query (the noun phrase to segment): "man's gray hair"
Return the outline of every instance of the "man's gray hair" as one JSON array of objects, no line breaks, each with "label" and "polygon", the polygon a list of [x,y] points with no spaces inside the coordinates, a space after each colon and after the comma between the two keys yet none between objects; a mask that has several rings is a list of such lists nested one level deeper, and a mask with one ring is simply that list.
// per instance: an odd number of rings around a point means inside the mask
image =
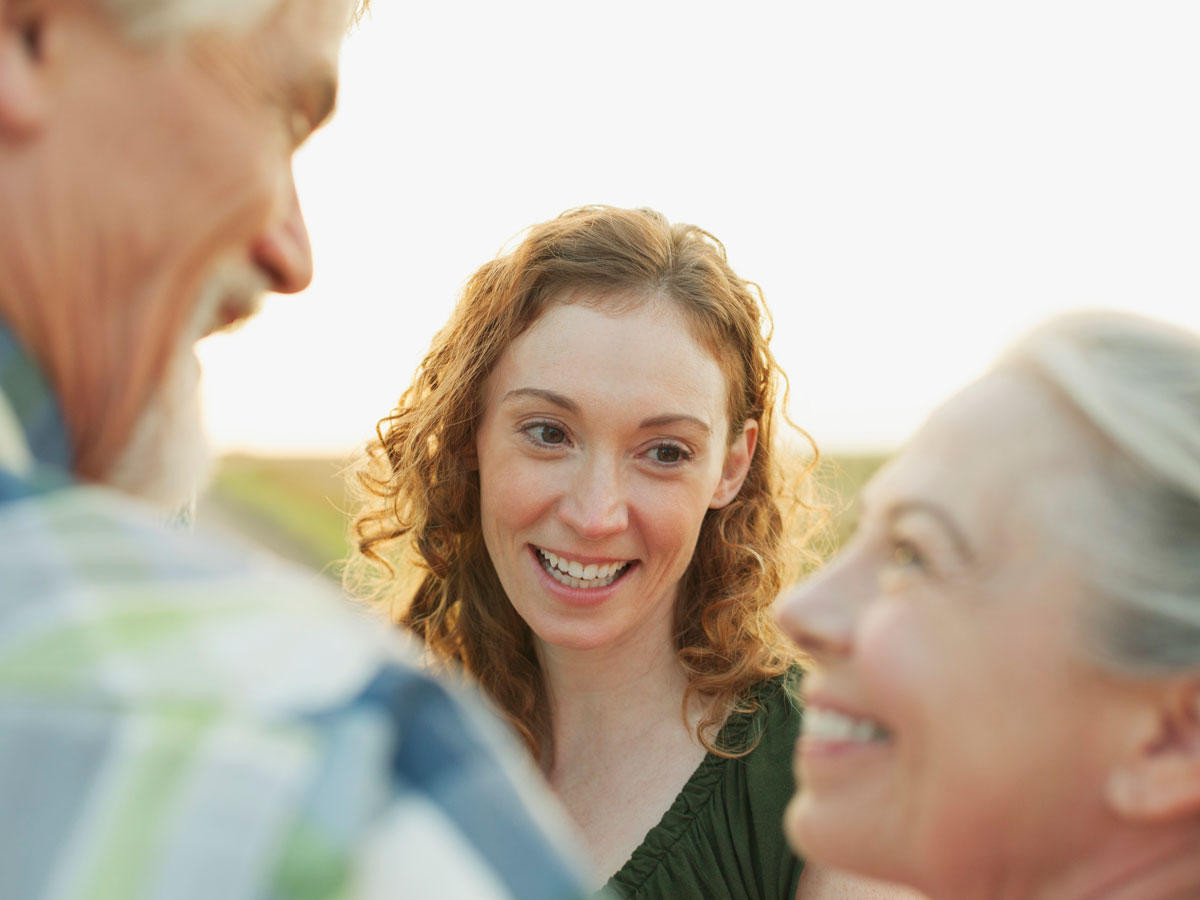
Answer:
[{"label": "man's gray hair", "polygon": [[1120,671],[1148,675],[1200,667],[1200,335],[1138,316],[1113,313],[1081,313],[1054,320],[1021,340],[999,364],[1031,373],[1074,408],[1098,434],[1106,449],[1096,455],[1097,516],[1067,516],[1047,524],[1048,532],[1064,535],[1080,563],[1093,603],[1088,610],[1088,629],[1103,663]]},{"label": "man's gray hair", "polygon": [[98,4],[121,26],[131,38],[144,41],[152,41],[182,36],[201,30],[219,30],[240,31],[251,27],[265,15],[280,4],[283,0],[97,0]]}]

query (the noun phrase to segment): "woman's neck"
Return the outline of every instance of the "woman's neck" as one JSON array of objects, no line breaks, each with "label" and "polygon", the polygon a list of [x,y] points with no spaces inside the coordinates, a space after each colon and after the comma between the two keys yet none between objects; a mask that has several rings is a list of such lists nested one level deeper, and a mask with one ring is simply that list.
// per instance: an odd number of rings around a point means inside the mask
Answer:
[{"label": "woman's neck", "polygon": [[662,817],[706,755],[694,730],[707,706],[704,698],[691,699],[686,722],[682,713],[688,678],[673,649],[671,612],[669,607],[658,621],[645,622],[626,640],[591,649],[539,646],[538,651],[549,694],[554,747],[545,769],[549,782],[584,837],[592,862],[596,888],[626,861]]},{"label": "woman's neck", "polygon": [[1187,823],[1175,828],[1156,829],[1152,826],[1120,826],[1103,836],[1067,864],[1046,862],[1042,867],[1030,868],[1028,858],[1014,857],[996,860],[994,877],[981,880],[977,871],[960,870],[957,881],[934,880],[918,885],[932,898],[1004,898],[1008,900],[1177,900],[1200,897],[1200,823]]},{"label": "woman's neck", "polygon": [[1032,895],[1037,898],[1079,897],[1112,900],[1176,900],[1182,898],[1200,897],[1200,823],[1194,826],[1151,836],[1139,831],[1127,840],[1119,839],[1102,854],[1095,854],[1090,861],[1076,866],[1063,877],[1034,891]]},{"label": "woman's neck", "polygon": [[[683,698],[688,684],[687,676],[676,655],[671,636],[670,608],[659,620],[649,622],[625,640],[599,648],[577,649],[539,645],[538,652],[549,693],[555,752],[551,772],[617,748],[626,753],[632,738],[662,726],[683,733],[688,731],[681,714]],[[699,712],[690,718],[692,726],[699,720]]]}]

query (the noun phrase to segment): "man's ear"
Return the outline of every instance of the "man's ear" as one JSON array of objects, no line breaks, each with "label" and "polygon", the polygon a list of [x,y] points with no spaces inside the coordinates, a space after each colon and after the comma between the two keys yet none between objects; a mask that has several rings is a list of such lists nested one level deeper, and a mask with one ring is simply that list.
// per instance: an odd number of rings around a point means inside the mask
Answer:
[{"label": "man's ear", "polygon": [[44,109],[43,82],[39,76],[43,60],[43,33],[46,4],[40,0],[0,0],[0,139],[21,139],[34,135],[41,127]]},{"label": "man's ear", "polygon": [[741,432],[727,449],[721,477],[708,507],[716,509],[726,506],[736,497],[748,473],[757,443],[758,425],[757,420],[749,419],[745,423]]},{"label": "man's ear", "polygon": [[1132,822],[1158,823],[1200,816],[1200,680],[1189,680],[1182,683],[1176,682],[1163,692],[1159,706],[1159,734],[1156,740],[1144,744],[1112,771],[1105,790],[1109,807],[1122,818]]}]

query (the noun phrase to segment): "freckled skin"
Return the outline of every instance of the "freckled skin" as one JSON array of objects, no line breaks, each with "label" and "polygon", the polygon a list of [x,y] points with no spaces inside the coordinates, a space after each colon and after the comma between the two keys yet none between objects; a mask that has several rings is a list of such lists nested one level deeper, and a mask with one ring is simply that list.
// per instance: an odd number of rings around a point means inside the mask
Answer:
[{"label": "freckled skin", "polygon": [[[483,532],[491,558],[511,602],[543,642],[579,650],[630,641],[647,622],[669,619],[677,583],[689,563],[706,510],[731,499],[736,490],[725,477],[728,425],[724,376],[716,360],[693,340],[678,313],[667,303],[655,300],[615,315],[588,304],[554,305],[508,348],[486,385],[485,410],[477,438]],[[637,561],[605,603],[586,609],[565,605],[542,586],[531,544],[570,557]],[[511,391],[530,387],[567,397],[578,407],[574,413],[533,397],[504,402]],[[704,423],[705,429],[690,421],[641,428],[645,420],[678,413]],[[559,442],[552,446],[538,445],[545,436]]]}]

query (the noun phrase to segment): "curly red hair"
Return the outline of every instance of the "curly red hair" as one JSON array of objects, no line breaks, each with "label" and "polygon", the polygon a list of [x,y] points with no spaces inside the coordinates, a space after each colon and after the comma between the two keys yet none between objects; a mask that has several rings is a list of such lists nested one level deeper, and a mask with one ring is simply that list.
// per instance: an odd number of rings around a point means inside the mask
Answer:
[{"label": "curly red hair", "polygon": [[484,383],[511,342],[555,302],[571,302],[572,296],[666,296],[679,305],[699,342],[722,364],[729,388],[730,442],[749,418],[759,421],[758,444],[745,481],[733,503],[707,512],[690,565],[682,579],[675,615],[675,647],[689,680],[684,709],[695,694],[710,698],[709,713],[698,725],[698,737],[707,749],[728,756],[743,755],[752,747],[714,747],[716,728],[752,686],[797,664],[799,655],[777,628],[769,608],[805,540],[789,540],[788,529],[816,519],[799,494],[817,462],[816,448],[807,434],[797,429],[811,449],[808,462],[785,478],[774,436],[787,383],[769,348],[771,319],[756,285],[736,277],[720,242],[699,227],[670,223],[654,210],[584,207],[532,228],[512,251],[482,266],[468,281],[448,324],[436,335],[414,381],[391,414],[381,421],[354,478],[364,504],[352,527],[360,555],[347,569],[350,586],[363,590],[371,570],[384,578],[369,593],[392,601],[405,592],[396,573],[413,563],[420,579],[410,598],[394,607],[393,617],[418,635],[437,659],[459,664],[481,684],[539,760],[546,764],[553,756],[547,692],[530,630],[507,599],[487,552],[481,532],[478,476],[472,465]]}]

